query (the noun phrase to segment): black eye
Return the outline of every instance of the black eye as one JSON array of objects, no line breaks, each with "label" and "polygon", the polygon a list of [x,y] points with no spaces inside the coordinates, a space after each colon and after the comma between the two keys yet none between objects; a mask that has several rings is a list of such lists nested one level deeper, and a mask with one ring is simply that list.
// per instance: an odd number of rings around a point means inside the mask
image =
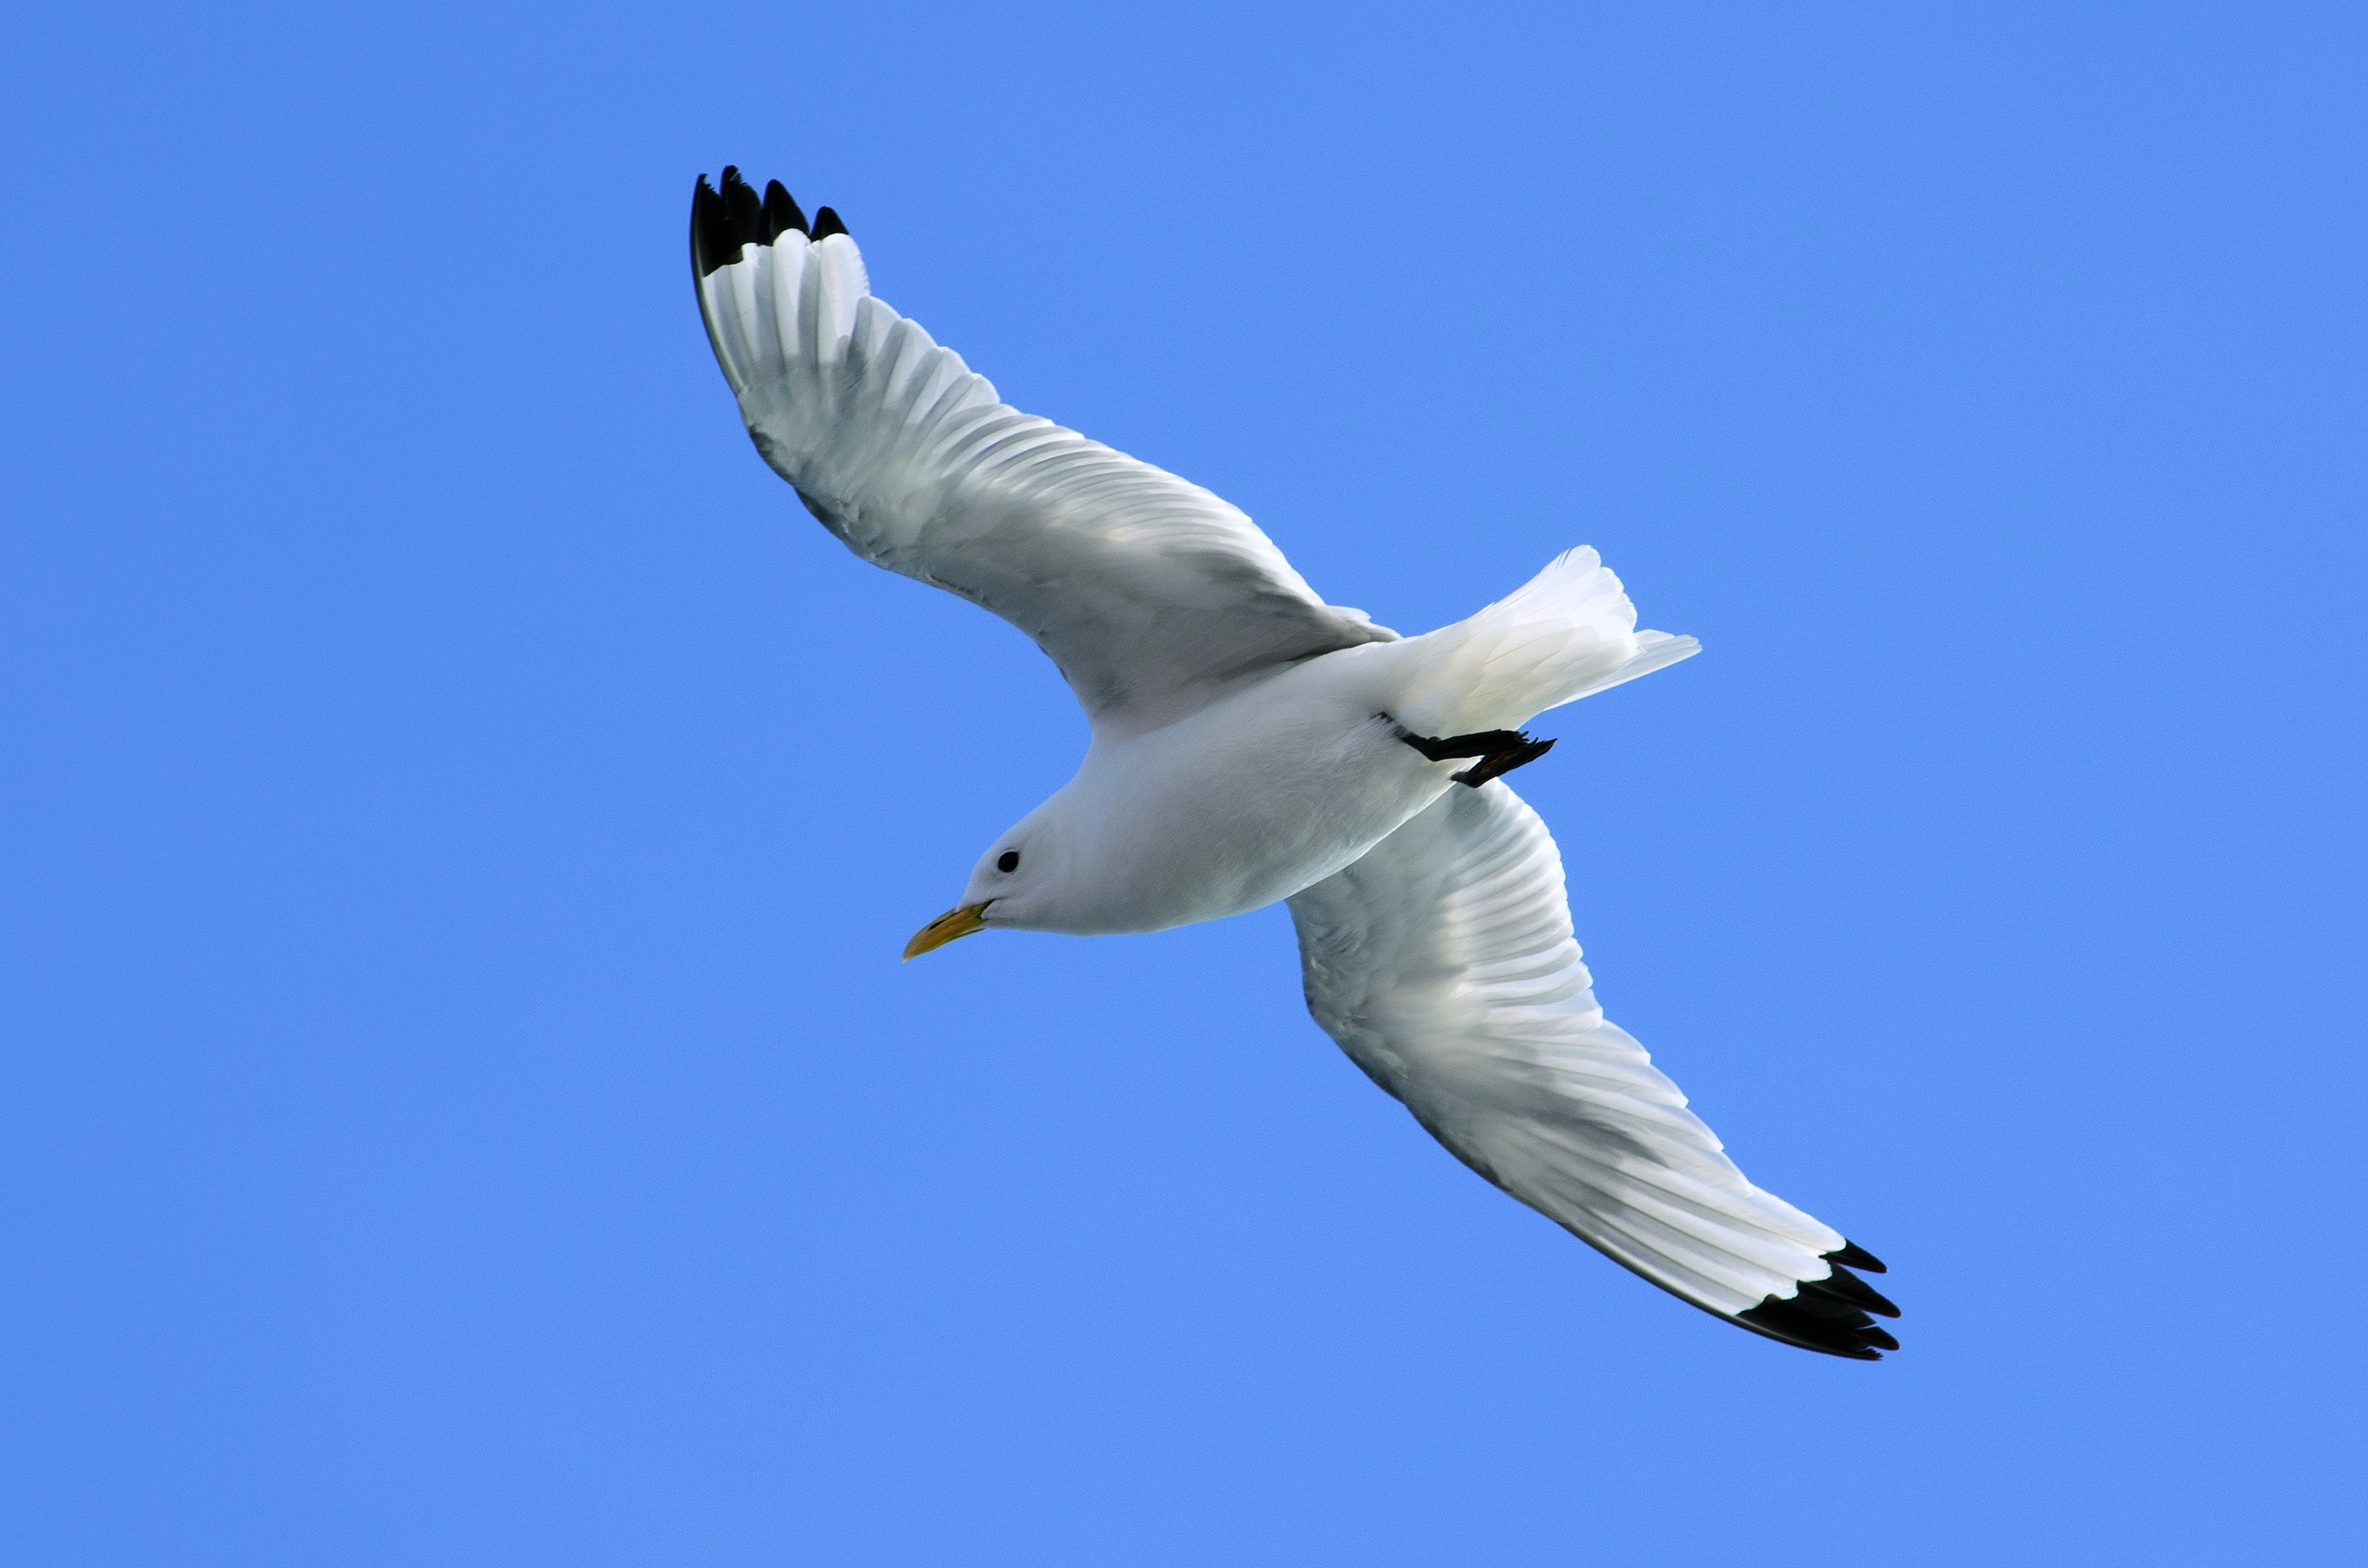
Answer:
[{"label": "black eye", "polygon": [[998,871],[1008,873],[1017,869],[1020,859],[1019,852],[1016,850],[1008,850],[998,857],[996,863]]}]

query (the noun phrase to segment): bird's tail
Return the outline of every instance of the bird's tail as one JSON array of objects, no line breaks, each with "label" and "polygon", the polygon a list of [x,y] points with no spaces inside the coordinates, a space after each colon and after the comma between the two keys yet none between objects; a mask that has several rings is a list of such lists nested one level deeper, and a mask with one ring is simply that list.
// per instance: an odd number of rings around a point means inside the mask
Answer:
[{"label": "bird's tail", "polygon": [[1634,629],[1635,610],[1616,575],[1604,566],[1592,547],[1566,551],[1522,587],[1461,622],[1389,647],[1389,657],[1404,663],[1403,692],[1394,711],[1398,722],[1419,733],[1438,735],[1516,728],[1538,713],[1626,681],[1700,652],[1694,638]]}]

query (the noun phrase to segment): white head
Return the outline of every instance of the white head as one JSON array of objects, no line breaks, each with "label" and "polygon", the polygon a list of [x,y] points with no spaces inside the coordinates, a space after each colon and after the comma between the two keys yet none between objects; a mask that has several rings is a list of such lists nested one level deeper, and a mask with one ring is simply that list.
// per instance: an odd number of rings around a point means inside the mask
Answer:
[{"label": "white head", "polygon": [[998,837],[978,859],[959,906],[926,925],[905,948],[906,960],[976,931],[994,926],[1042,929],[1061,927],[1066,874],[1073,859],[1068,820],[1058,792]]}]

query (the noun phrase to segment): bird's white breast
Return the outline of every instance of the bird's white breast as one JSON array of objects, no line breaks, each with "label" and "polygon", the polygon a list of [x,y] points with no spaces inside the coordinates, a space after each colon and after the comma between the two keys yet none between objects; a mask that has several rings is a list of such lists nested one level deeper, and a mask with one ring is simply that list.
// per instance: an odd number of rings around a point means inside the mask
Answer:
[{"label": "bird's white breast", "polygon": [[1238,914],[1281,900],[1350,864],[1447,788],[1456,764],[1430,764],[1396,737],[1357,648],[1291,666],[1169,726],[1130,737],[1098,736],[1077,775],[1056,798],[1069,828],[1069,864],[1059,899],[1024,924],[1081,934],[1157,930]]}]

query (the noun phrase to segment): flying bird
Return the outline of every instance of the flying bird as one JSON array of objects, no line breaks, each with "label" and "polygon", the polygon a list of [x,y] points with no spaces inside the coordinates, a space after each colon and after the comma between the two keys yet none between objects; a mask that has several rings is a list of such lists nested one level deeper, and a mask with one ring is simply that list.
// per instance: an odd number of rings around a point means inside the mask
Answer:
[{"label": "flying bird", "polygon": [[1523,586],[1457,624],[1407,638],[1318,596],[1245,514],[1204,489],[1011,406],[957,355],[872,295],[858,246],[828,206],[808,218],[778,180],[759,193],[728,166],[718,188],[699,178],[689,224],[696,291],[711,344],[757,449],[825,528],[864,560],[966,597],[1021,629],[1054,661],[1090,719],[1091,741],[1076,775],[984,850],[957,904],[912,937],[905,958],[997,927],[1090,934],[1158,931],[1287,901],[1298,933],[1309,1010],[1355,1062],[1471,1169],[1656,1286],[1758,1335],[1839,1357],[1873,1361],[1898,1344],[1874,1319],[1897,1310],[1859,1275],[1884,1266],[1835,1230],[1749,1183],[1636,1040],[1603,1017],[1572,930],[1559,852],[1543,822],[1503,779],[1553,745],[1520,728],[1541,712],[1672,665],[1699,650],[1693,639],[1641,630],[1622,583],[1588,547],[1565,551]]}]

